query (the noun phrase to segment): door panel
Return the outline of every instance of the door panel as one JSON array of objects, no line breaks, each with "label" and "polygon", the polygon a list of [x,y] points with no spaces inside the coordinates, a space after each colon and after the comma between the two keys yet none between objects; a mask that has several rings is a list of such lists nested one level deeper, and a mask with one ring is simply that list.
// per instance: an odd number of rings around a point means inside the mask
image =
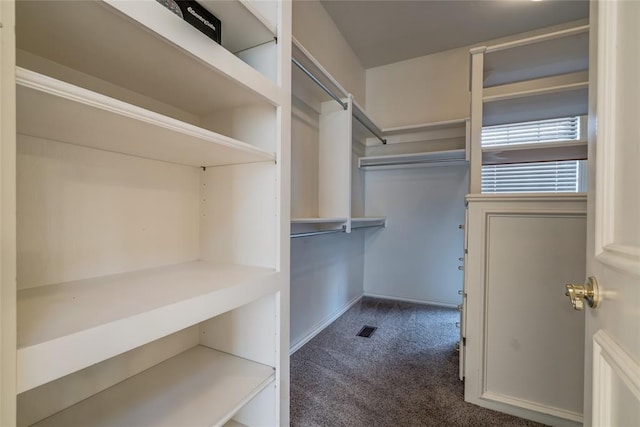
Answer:
[{"label": "door panel", "polygon": [[558,286],[585,271],[586,195],[476,195],[466,197],[469,201],[467,311],[467,339],[465,400],[475,404],[555,426],[579,426],[582,422],[584,319],[576,315]]},{"label": "door panel", "polygon": [[487,248],[486,321],[486,391],[495,395],[507,396],[541,406],[541,411],[554,412],[565,418],[581,421],[583,380],[583,339],[584,321],[573,313],[557,290],[556,282],[567,280],[585,270],[585,256],[581,253],[572,251],[574,247],[585,248],[586,216],[558,216],[546,214],[489,215],[488,224],[490,237]]},{"label": "door panel", "polygon": [[638,121],[640,114],[640,56],[638,52],[638,41],[640,37],[640,1],[593,1],[591,7],[591,40],[589,138],[590,185],[587,266],[587,275],[597,278],[603,299],[597,308],[586,308],[585,361],[585,426],[640,425],[640,336],[639,329],[640,297],[640,180],[640,127]]}]

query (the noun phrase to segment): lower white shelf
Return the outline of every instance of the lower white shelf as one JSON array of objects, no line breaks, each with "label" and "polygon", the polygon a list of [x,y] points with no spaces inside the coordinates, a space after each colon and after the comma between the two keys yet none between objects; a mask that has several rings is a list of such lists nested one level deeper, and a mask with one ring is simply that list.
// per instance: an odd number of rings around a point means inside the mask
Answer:
[{"label": "lower white shelf", "polygon": [[344,226],[347,221],[347,217],[310,217],[306,218],[292,218],[291,221],[290,238],[309,237],[319,235],[338,233],[344,232]]},{"label": "lower white shelf", "polygon": [[216,316],[274,292],[278,291],[278,275],[274,269],[238,265],[220,264],[204,261],[194,261],[185,263],[21,290],[18,294],[18,332],[17,381],[19,393],[56,379]]},{"label": "lower white shelf", "polygon": [[355,217],[351,219],[351,228],[353,229],[373,227],[386,227],[386,217]]},{"label": "lower white shelf", "polygon": [[341,224],[347,221],[346,217],[327,218],[317,217],[309,217],[307,218],[292,218],[291,221],[292,224]]},{"label": "lower white shelf", "polygon": [[39,427],[100,426],[221,426],[231,419],[238,410],[261,391],[275,381],[274,368],[201,346],[196,346],[141,373],[35,424]]}]

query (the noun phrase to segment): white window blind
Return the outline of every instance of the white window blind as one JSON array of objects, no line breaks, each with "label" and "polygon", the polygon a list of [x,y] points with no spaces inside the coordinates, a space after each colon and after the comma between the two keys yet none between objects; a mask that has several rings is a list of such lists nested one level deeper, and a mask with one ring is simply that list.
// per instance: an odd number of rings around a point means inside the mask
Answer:
[{"label": "white window blind", "polygon": [[584,191],[581,187],[580,173],[582,168],[581,161],[561,161],[557,162],[528,163],[503,165],[486,165],[482,167],[482,193],[512,193],[535,192],[575,192]]},{"label": "white window blind", "polygon": [[[540,192],[545,193],[576,192],[585,191],[585,161],[557,161],[495,165],[482,165],[482,193],[521,193]],[[482,131],[482,147],[488,147],[510,145],[543,143],[580,140],[580,117],[563,118],[514,124],[484,127]]]},{"label": "white window blind", "polygon": [[580,140],[580,117],[568,117],[566,118],[553,119],[504,125],[490,126],[483,127],[482,132],[482,146],[485,147],[491,146],[551,142],[557,141]]}]

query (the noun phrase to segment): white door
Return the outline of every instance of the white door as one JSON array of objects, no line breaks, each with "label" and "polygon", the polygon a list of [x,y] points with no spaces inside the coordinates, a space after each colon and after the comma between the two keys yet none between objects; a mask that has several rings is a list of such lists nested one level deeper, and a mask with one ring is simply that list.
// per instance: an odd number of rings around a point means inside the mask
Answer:
[{"label": "white door", "polygon": [[0,239],[1,243],[0,252],[0,426],[16,425],[16,377],[15,373],[16,357],[16,259],[15,243],[16,235],[15,150],[16,128],[15,95],[15,7],[13,1],[0,0]]},{"label": "white door", "polygon": [[600,285],[601,301],[596,308],[585,307],[586,322],[585,363],[585,426],[640,426],[640,24],[640,2],[626,0],[591,2],[591,41],[592,51],[590,69],[592,73],[590,92],[590,176],[587,275],[595,277]]}]

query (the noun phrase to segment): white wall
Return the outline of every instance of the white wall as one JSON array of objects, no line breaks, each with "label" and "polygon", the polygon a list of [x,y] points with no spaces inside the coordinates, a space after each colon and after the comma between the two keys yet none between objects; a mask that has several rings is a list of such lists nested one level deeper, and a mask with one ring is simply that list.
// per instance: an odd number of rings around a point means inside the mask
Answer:
[{"label": "white wall", "polygon": [[365,105],[366,100],[365,81],[365,71],[359,60],[319,1],[313,0],[295,0],[293,4],[293,35],[348,92],[352,93],[360,105]]},{"label": "white wall", "polygon": [[[456,293],[462,288],[463,274],[457,267],[463,264],[457,259],[463,256],[463,233],[457,226],[464,223],[465,209],[464,197],[468,192],[468,168],[464,166],[367,171],[365,177],[367,215],[387,215],[387,228],[378,232],[370,232],[365,243],[365,294],[454,306],[461,304],[461,297]],[[367,111],[381,128],[385,128],[458,119],[469,116],[468,63],[468,48],[466,47],[412,59],[367,70]],[[428,142],[428,149],[451,149],[464,147],[464,139],[458,138]],[[386,151],[405,152],[400,145],[383,147]]]},{"label": "white wall", "polygon": [[465,207],[465,196],[468,190],[468,168],[464,166],[449,166],[371,171],[366,172],[366,207],[368,215],[383,214],[387,216],[387,228],[376,231],[368,231],[365,243],[365,294],[454,306],[461,303],[461,298],[457,293],[463,286],[463,273],[457,267],[463,263],[457,260],[464,255],[464,232],[457,227],[464,223]]},{"label": "white wall", "polygon": [[470,97],[468,86],[469,67],[468,62],[468,48],[461,48],[412,59],[367,70],[366,109],[380,127],[384,128],[463,118],[469,116],[469,101]]},{"label": "white wall", "polygon": [[291,248],[291,347],[296,349],[338,316],[362,295],[364,256],[364,233],[360,231],[348,235],[340,233],[292,239]]},{"label": "white wall", "polygon": [[474,46],[488,45],[500,43],[583,24],[587,21],[573,22],[455,49],[411,59],[366,70],[366,110],[382,128],[449,120],[468,117],[470,113],[469,104],[470,97],[469,88],[469,49]]}]

